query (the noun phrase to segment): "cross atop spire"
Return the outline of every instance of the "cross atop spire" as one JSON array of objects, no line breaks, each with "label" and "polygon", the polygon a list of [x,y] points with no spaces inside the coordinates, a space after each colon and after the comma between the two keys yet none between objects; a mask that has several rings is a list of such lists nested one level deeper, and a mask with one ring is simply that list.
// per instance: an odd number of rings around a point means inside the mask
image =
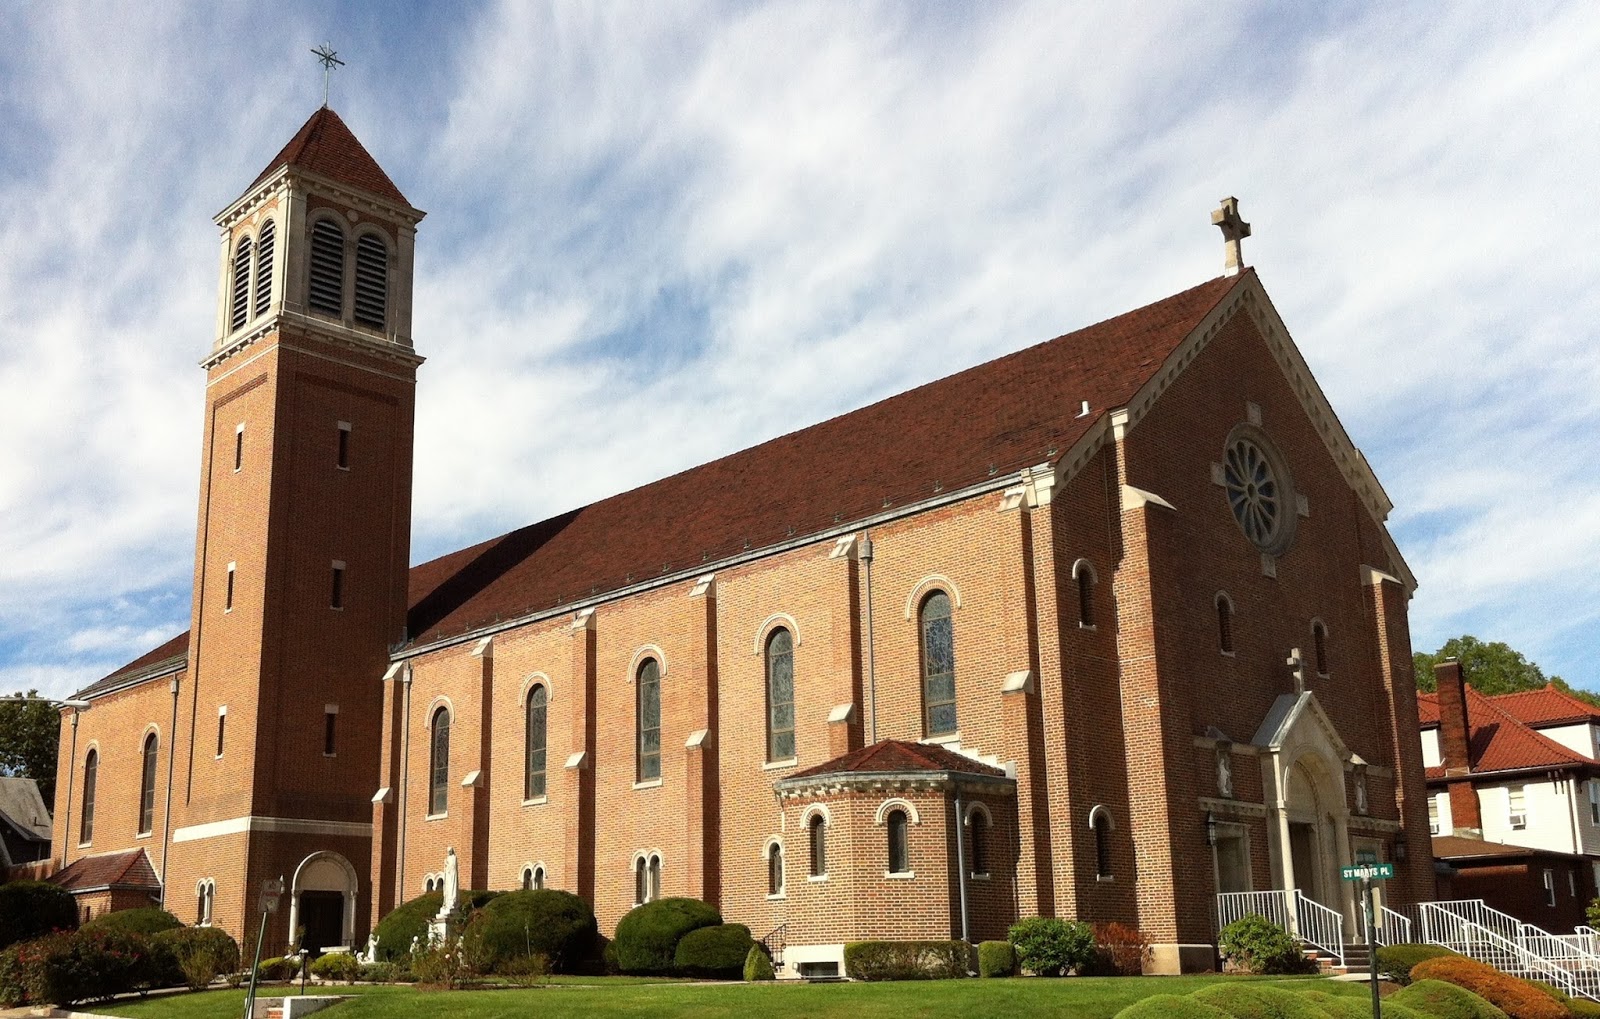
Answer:
[{"label": "cross atop spire", "polygon": [[328,107],[330,73],[334,66],[344,66],[344,62],[338,59],[336,51],[332,50],[330,42],[324,42],[320,47],[311,49],[312,53],[317,56],[324,67],[324,107]]},{"label": "cross atop spire", "polygon": [[1251,235],[1251,225],[1241,219],[1238,210],[1238,200],[1234,197],[1228,197],[1221,200],[1220,207],[1212,212],[1212,223],[1221,229],[1225,240],[1226,265],[1226,275],[1233,276],[1239,273],[1245,264],[1242,255],[1242,239]]}]

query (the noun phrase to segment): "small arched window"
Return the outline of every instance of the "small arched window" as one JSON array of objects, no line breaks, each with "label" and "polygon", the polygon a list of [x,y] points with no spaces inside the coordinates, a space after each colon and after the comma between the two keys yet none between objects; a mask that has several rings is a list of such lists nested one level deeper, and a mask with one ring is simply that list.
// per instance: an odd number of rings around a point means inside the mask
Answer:
[{"label": "small arched window", "polygon": [[969,816],[968,826],[969,840],[968,864],[970,873],[974,875],[987,875],[989,871],[988,849],[989,851],[990,820],[987,814],[980,810],[974,810]]},{"label": "small arched window", "polygon": [[545,872],[543,866],[533,868],[533,889],[542,891],[545,887]]},{"label": "small arched window", "polygon": [[234,257],[230,309],[230,331],[240,329],[248,319],[250,309],[249,298],[249,290],[253,265],[253,244],[251,238],[245,236],[238,243]]},{"label": "small arched window", "polygon": [[526,704],[525,759],[526,766],[524,799],[533,799],[546,796],[547,720],[547,703],[548,697],[546,686],[536,685],[530,690]]},{"label": "small arched window", "polygon": [[908,834],[909,822],[907,812],[897,808],[889,813],[886,819],[888,851],[888,872],[898,874],[911,871],[909,857]]},{"label": "small arched window", "polygon": [[442,706],[435,711],[431,721],[429,803],[429,815],[444,814],[448,808],[450,733],[450,717],[448,709]]},{"label": "small arched window", "polygon": [[1112,877],[1111,850],[1110,846],[1112,827],[1109,812],[1103,807],[1097,807],[1091,814],[1091,827],[1095,840],[1097,878],[1108,878]]},{"label": "small arched window", "polygon": [[635,860],[634,875],[635,890],[634,897],[635,906],[648,901],[647,862],[645,858],[641,856]]},{"label": "small arched window", "polygon": [[1328,658],[1327,635],[1326,626],[1318,620],[1313,622],[1312,630],[1314,657],[1316,671],[1319,676],[1326,677],[1330,671]]},{"label": "small arched window", "polygon": [[784,891],[784,858],[781,843],[774,842],[768,846],[768,896],[782,895]]},{"label": "small arched window", "polygon": [[814,814],[809,821],[808,828],[810,859],[810,876],[821,877],[827,875],[826,821],[821,814]]},{"label": "small arched window", "polygon": [[946,592],[935,590],[923,601],[920,614],[920,627],[922,639],[923,687],[926,735],[932,736],[953,733],[958,729],[951,601]]},{"label": "small arched window", "polygon": [[335,317],[343,317],[344,233],[338,223],[328,218],[321,218],[311,228],[309,270],[308,303],[311,310]]},{"label": "small arched window", "polygon": [[80,818],[80,843],[85,844],[92,842],[94,827],[94,818],[98,760],[98,751],[91,748],[86,756],[84,768],[84,779]]},{"label": "small arched window", "polygon": [[660,856],[652,855],[649,860],[648,869],[648,901],[657,901],[661,896],[661,876],[662,862]]},{"label": "small arched window", "polygon": [[660,667],[655,658],[646,658],[639,667],[636,686],[637,762],[637,781],[659,780],[661,773],[661,738]]},{"label": "small arched window", "polygon": [[1215,601],[1217,617],[1217,627],[1219,651],[1226,654],[1234,653],[1232,621],[1233,613],[1233,607],[1227,594],[1218,592]]},{"label": "small arched window", "polygon": [[148,734],[143,743],[140,793],[139,822],[138,833],[142,835],[151,833],[153,826],[158,748],[158,739],[154,732]]},{"label": "small arched window", "polygon": [[272,283],[275,237],[275,223],[269,219],[263,225],[260,232],[255,259],[255,292],[254,313],[258,316],[266,314],[270,306],[272,295]]},{"label": "small arched window", "polygon": [[384,242],[373,234],[367,233],[360,236],[356,244],[354,319],[359,324],[381,329],[385,326],[386,318],[388,253]]},{"label": "small arched window", "polygon": [[1097,579],[1092,565],[1081,559],[1074,565],[1073,574],[1077,583],[1079,619],[1080,628],[1091,628],[1095,626],[1094,600],[1093,595]]},{"label": "small arched window", "polygon": [[531,890],[533,887],[534,873],[532,868],[525,867],[522,872],[521,877],[521,886],[522,890]]},{"label": "small arched window", "polygon": [[793,639],[788,629],[778,628],[769,636],[766,647],[767,701],[768,713],[768,761],[790,760],[796,756],[793,660]]}]

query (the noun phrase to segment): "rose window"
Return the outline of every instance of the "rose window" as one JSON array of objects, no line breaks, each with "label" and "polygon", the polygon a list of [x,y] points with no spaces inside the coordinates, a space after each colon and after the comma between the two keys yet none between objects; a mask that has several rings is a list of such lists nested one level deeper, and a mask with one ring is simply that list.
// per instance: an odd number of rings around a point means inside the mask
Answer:
[{"label": "rose window", "polygon": [[1247,537],[1260,548],[1267,549],[1275,544],[1282,528],[1284,493],[1271,460],[1257,444],[1246,438],[1238,438],[1226,451],[1224,467],[1224,485],[1232,512]]}]

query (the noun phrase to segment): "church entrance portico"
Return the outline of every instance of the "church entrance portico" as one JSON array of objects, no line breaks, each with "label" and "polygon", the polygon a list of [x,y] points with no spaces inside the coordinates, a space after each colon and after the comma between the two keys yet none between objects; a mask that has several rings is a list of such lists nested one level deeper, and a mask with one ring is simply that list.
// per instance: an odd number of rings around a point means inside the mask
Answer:
[{"label": "church entrance portico", "polygon": [[303,931],[298,944],[315,956],[335,947],[354,945],[355,937],[354,927],[358,881],[355,869],[342,855],[328,850],[308,855],[296,869],[291,887],[289,921],[290,934]]}]

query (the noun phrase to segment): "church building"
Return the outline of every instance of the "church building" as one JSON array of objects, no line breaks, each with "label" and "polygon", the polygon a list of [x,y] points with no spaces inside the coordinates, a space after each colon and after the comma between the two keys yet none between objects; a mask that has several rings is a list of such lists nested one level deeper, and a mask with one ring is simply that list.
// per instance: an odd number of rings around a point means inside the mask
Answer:
[{"label": "church building", "polygon": [[[1227,242],[1228,273],[1151,304],[681,473],[412,567],[409,556],[415,386],[423,360],[411,336],[413,250],[422,217],[333,111],[322,107],[222,214],[215,341],[208,352],[191,628],[75,695],[89,706],[64,710],[54,838],[59,877],[92,910],[88,872],[133,874],[180,919],[253,934],[262,882],[283,877],[285,907],[268,919],[268,947],[359,945],[387,910],[438,885],[452,849],[464,888],[562,887],[592,903],[604,934],[634,905],[663,895],[700,897],[784,952],[786,975],[836,972],[847,941],[1002,937],[1015,919],[1039,914],[1134,925],[1153,942],[1153,971],[1211,967],[1220,894],[1296,888],[1355,934],[1356,900],[1341,865],[1392,861],[1391,900],[1432,898],[1434,884],[1406,612],[1414,580],[1384,525],[1391,503],[1319,388],[1239,244],[1249,231],[1231,198],[1213,215]],[[422,348],[445,357],[450,337],[428,337]]]}]

